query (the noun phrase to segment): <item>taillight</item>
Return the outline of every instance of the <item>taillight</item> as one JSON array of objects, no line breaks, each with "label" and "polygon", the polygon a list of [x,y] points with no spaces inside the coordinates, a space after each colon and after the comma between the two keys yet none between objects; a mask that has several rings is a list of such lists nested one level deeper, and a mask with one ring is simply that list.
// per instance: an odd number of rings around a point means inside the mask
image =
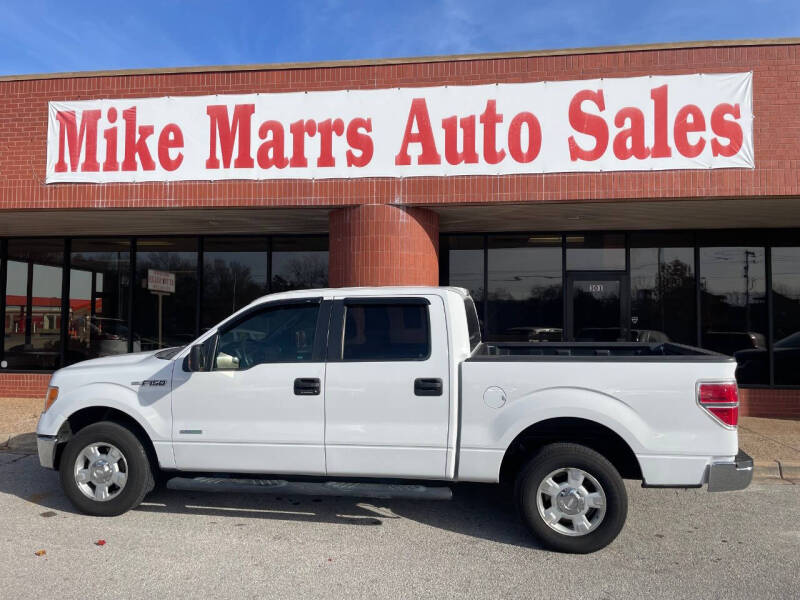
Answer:
[{"label": "taillight", "polygon": [[736,427],[738,424],[739,402],[738,397],[738,389],[736,383],[732,382],[721,382],[717,383],[702,383],[698,385],[697,398],[698,404],[723,425],[727,427]]}]

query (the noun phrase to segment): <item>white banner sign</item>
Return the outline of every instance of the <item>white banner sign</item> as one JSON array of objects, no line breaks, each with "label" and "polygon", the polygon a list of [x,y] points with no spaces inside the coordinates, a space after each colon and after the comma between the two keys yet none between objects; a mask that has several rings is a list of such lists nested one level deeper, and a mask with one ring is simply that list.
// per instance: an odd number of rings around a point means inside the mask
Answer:
[{"label": "white banner sign", "polygon": [[175,293],[176,286],[175,285],[176,279],[174,273],[161,271],[152,269],[148,269],[147,287],[149,291],[153,292],[168,293]]},{"label": "white banner sign", "polygon": [[250,179],[398,177],[754,167],[752,120],[752,73],[637,77],[574,81],[439,87],[54,102],[49,104],[46,182],[117,182]]}]

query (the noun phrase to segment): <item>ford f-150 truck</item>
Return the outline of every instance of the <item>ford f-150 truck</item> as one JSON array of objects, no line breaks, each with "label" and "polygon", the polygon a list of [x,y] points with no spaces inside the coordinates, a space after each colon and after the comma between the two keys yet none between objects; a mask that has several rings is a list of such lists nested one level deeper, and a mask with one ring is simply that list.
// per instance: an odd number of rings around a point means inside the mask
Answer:
[{"label": "ford f-150 truck", "polygon": [[728,357],[672,343],[483,343],[474,302],[461,288],[409,287],[304,290],[267,295],[242,309],[186,347],[89,360],[57,371],[52,378],[37,432],[41,465],[59,470],[64,492],[79,510],[95,515],[118,515],[137,506],[160,478],[218,475],[233,481],[255,481],[268,475],[327,481],[442,486],[442,482],[509,482],[523,522],[548,548],[571,552],[592,552],[610,543],[619,534],[628,512],[624,477],[655,487],[708,487],[709,492],[742,489],[751,483],[753,461],[737,447],[738,401],[734,361]]}]

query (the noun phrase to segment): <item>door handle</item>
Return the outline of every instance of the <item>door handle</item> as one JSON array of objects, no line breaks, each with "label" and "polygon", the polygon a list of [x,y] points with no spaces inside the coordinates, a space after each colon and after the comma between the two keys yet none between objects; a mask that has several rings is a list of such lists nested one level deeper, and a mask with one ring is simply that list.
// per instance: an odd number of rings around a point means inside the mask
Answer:
[{"label": "door handle", "polygon": [[319,378],[298,378],[294,380],[294,395],[320,395],[321,391],[321,383]]},{"label": "door handle", "polygon": [[441,396],[443,392],[443,384],[441,378],[417,378],[414,382],[414,394],[417,396]]}]

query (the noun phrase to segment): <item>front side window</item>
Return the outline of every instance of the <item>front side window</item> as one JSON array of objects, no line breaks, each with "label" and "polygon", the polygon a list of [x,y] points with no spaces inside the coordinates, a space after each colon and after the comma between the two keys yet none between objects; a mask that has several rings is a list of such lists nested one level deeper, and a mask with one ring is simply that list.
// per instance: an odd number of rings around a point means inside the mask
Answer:
[{"label": "front side window", "polygon": [[348,361],[384,361],[425,360],[430,354],[429,316],[427,305],[415,303],[388,303],[386,304],[349,304],[346,308],[342,359]]},{"label": "front side window", "polygon": [[214,370],[245,370],[260,364],[271,363],[304,362],[312,360],[316,324],[319,308],[319,304],[303,304],[269,308],[252,315],[221,333],[218,342],[213,365]]}]

